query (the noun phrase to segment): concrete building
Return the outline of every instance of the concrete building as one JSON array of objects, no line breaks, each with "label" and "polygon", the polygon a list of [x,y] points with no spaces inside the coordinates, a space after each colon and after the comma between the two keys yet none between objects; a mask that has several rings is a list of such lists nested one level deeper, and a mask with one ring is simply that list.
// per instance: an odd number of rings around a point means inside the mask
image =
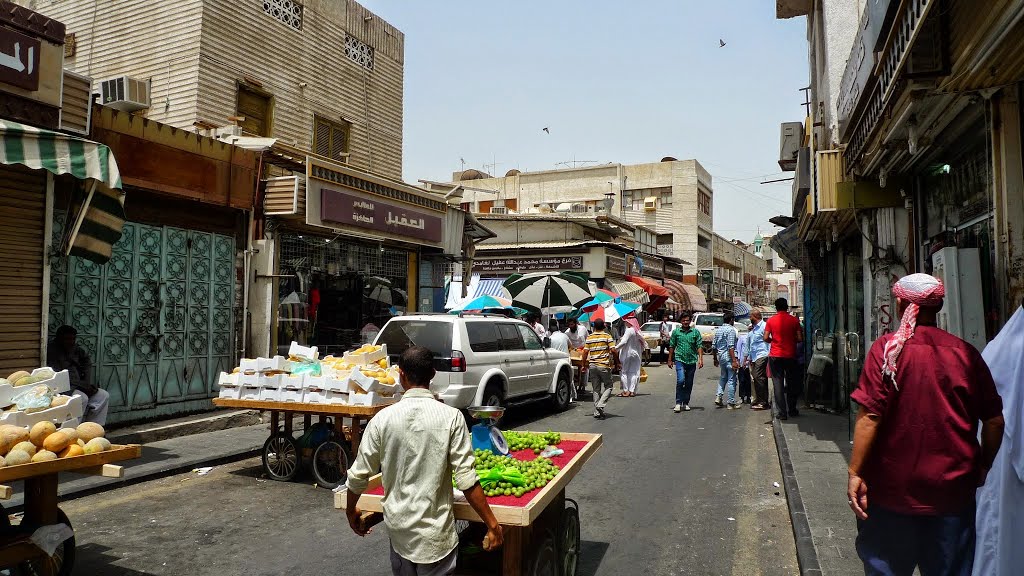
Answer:
[{"label": "concrete building", "polygon": [[736,240],[728,240],[715,233],[713,243],[713,273],[710,288],[706,290],[709,302],[721,308],[728,308],[736,298],[758,306],[766,304],[766,282],[767,264],[760,256],[754,253],[752,246]]},{"label": "concrete building", "polygon": [[241,135],[271,137],[298,149],[395,179],[401,179],[404,57],[404,34],[353,0],[267,0],[259,3],[227,0],[155,0],[123,2],[84,0],[19,0],[40,13],[67,24],[66,68],[91,79],[93,91],[100,94],[101,103],[188,131],[211,131],[237,122]]},{"label": "concrete building", "polygon": [[611,205],[607,212],[632,224],[649,228],[657,233],[657,253],[686,260],[685,277],[688,282],[696,283],[697,270],[712,268],[713,206],[712,177],[697,161],[666,158],[660,162],[632,165],[612,164],[532,172],[509,171],[504,177],[494,177],[476,170],[456,172],[448,186],[463,185],[462,205],[465,210],[480,213],[525,213],[568,212],[578,214],[593,214],[610,199]]},{"label": "concrete building", "polygon": [[766,275],[766,303],[770,304],[778,297],[785,297],[792,308],[796,308],[798,313],[803,314],[803,274],[799,269],[790,267],[772,247],[771,243],[775,235],[763,235],[758,234],[750,246],[751,251],[760,257],[765,263]]}]

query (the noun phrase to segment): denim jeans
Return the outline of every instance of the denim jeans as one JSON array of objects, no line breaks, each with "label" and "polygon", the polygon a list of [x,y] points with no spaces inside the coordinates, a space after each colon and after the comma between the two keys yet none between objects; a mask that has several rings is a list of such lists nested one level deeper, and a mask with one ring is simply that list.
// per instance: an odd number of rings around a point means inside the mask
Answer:
[{"label": "denim jeans", "polygon": [[975,554],[975,504],[971,505],[960,514],[934,516],[901,514],[877,507],[868,508],[868,520],[858,521],[858,535],[856,541],[856,550],[864,565],[865,574],[869,576],[910,576],[917,566],[923,576],[971,576]]},{"label": "denim jeans", "polygon": [[720,377],[717,392],[718,397],[728,393],[727,404],[736,404],[736,373],[733,369],[731,362],[727,361],[720,361]]},{"label": "denim jeans", "polygon": [[687,364],[677,361],[675,363],[676,376],[677,376],[676,384],[675,403],[681,405],[688,405],[690,401],[696,368],[696,364]]}]

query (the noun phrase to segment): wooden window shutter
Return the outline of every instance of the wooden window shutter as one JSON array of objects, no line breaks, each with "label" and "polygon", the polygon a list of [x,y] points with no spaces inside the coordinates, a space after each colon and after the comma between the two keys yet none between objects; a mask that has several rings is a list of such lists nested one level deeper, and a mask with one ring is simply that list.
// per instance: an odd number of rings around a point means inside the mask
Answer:
[{"label": "wooden window shutter", "polygon": [[341,155],[347,151],[345,145],[347,136],[345,127],[339,126],[333,126],[331,132],[331,158],[333,159],[345,161],[347,158]]},{"label": "wooden window shutter", "polygon": [[269,118],[270,98],[244,87],[238,87],[236,110],[238,115],[246,119],[239,124],[244,132],[258,136],[269,136]]},{"label": "wooden window shutter", "polygon": [[332,126],[327,122],[319,120],[315,120],[314,139],[314,152],[319,155],[324,157],[331,158],[331,140]]}]

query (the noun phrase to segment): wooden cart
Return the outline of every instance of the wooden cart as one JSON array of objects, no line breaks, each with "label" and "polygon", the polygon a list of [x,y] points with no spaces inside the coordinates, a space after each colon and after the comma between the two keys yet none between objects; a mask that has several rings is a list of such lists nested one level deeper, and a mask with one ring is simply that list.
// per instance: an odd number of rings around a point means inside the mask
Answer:
[{"label": "wooden cart", "polygon": [[[486,569],[465,566],[460,553],[460,567],[456,574],[501,574],[505,576],[575,576],[581,541],[578,507],[575,502],[565,496],[565,488],[602,445],[602,435],[583,433],[561,433],[561,440],[584,441],[585,445],[559,472],[546,486],[538,491],[522,506],[489,505],[502,528],[504,543],[493,565]],[[368,525],[382,521],[382,496],[369,493],[381,486],[381,475],[375,475],[370,481],[366,492],[361,496],[358,504]],[[467,502],[456,501],[452,507],[456,520],[470,523],[471,542],[479,545],[485,531],[481,519]],[[344,510],[347,505],[347,492],[341,491],[335,494],[334,508]]]},{"label": "wooden cart", "polygon": [[[111,449],[100,453],[76,456],[45,462],[31,463],[0,468],[0,482],[24,481],[24,516],[19,525],[13,527],[6,512],[0,506],[0,568],[21,568],[23,573],[51,576],[66,576],[72,573],[75,553],[75,538],[71,537],[59,545],[53,556],[49,556],[32,542],[30,537],[38,527],[62,523],[71,527],[71,523],[58,505],[58,473],[63,472],[72,472],[118,478],[123,476],[123,468],[111,463],[141,457],[141,445],[113,445]],[[0,486],[0,498],[9,499],[14,491],[8,486]]]},{"label": "wooden cart", "polygon": [[[292,480],[297,474],[305,458],[310,458],[312,471],[319,485],[333,489],[345,481],[349,465],[357,453],[363,425],[389,404],[370,406],[358,406],[335,404],[284,402],[218,398],[212,400],[217,407],[240,408],[271,412],[271,432],[263,447],[262,460],[264,470],[270,478],[282,481]],[[304,447],[293,435],[293,419],[296,414],[303,414],[303,437],[311,433],[316,436]],[[344,426],[343,418],[351,418],[351,426]],[[318,416],[318,423],[313,425],[312,416]]]}]

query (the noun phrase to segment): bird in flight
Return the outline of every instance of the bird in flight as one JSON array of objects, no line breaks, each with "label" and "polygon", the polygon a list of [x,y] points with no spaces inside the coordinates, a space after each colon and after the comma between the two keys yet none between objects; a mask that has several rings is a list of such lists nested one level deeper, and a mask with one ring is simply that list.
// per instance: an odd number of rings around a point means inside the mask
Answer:
[{"label": "bird in flight", "polygon": [[549,127],[545,127],[541,129],[546,133],[550,134]]},{"label": "bird in flight", "polygon": [[726,46],[726,42],[725,44],[724,40],[720,39],[719,41],[720,43],[720,47],[724,47]]}]

